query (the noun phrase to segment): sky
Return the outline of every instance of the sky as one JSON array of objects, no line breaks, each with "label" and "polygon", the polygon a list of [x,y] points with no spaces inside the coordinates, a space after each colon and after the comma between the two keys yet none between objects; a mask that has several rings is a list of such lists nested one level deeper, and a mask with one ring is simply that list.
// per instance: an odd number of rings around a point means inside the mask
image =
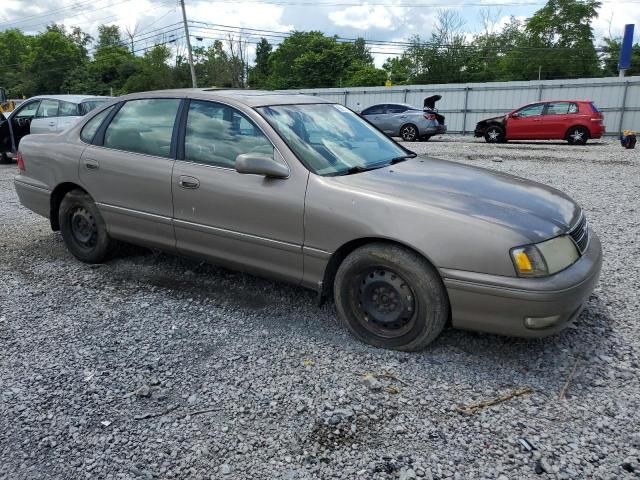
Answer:
[{"label": "sky", "polygon": [[[482,30],[481,13],[488,10],[499,26],[512,15],[522,19],[527,18],[544,5],[544,0],[374,0],[367,2],[359,0],[263,0],[241,1],[229,0],[215,1],[185,0],[188,20],[226,26],[216,28],[231,31],[236,27],[284,32],[295,30],[319,30],[327,34],[348,38],[363,37],[370,40],[405,41],[413,35],[429,38],[439,9],[453,9],[464,19],[464,32],[472,34]],[[123,32],[128,28],[132,32],[137,25],[138,38],[134,48],[141,49],[159,40],[159,29],[174,30],[166,34],[165,39],[171,34],[182,35],[177,22],[182,21],[178,0],[3,0],[0,12],[0,30],[16,27],[30,33],[39,31],[52,22],[79,27],[95,36],[99,24],[118,24]],[[610,35],[621,36],[625,23],[640,23],[640,0],[602,0],[599,18],[593,24],[597,40]],[[192,37],[201,37],[202,41],[192,38],[192,44],[206,46],[215,38],[222,38],[226,33],[192,29]],[[379,67],[388,56],[394,56],[402,50],[396,46],[373,46],[375,62]],[[281,39],[271,36],[270,43],[278,43]],[[259,39],[254,36],[247,39],[253,44]],[[245,31],[244,36],[257,34],[252,31]],[[636,40],[640,37],[640,33],[636,27]],[[249,55],[254,55],[251,47]]]}]

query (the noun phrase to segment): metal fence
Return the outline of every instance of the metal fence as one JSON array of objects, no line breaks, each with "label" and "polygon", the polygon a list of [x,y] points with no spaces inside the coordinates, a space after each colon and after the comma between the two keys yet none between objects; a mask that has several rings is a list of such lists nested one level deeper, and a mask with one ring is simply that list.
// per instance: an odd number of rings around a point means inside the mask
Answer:
[{"label": "metal fence", "polygon": [[443,96],[436,106],[445,117],[449,133],[472,133],[477,122],[481,119],[502,114],[528,103],[543,100],[579,99],[592,100],[604,114],[607,133],[617,135],[623,129],[640,130],[640,76],[624,77],[559,80],[453,84],[416,85],[383,87],[365,87],[318,89],[301,89],[296,92],[320,96],[340,103],[358,112],[371,105],[383,103],[408,103],[422,108],[424,98],[436,94]]}]

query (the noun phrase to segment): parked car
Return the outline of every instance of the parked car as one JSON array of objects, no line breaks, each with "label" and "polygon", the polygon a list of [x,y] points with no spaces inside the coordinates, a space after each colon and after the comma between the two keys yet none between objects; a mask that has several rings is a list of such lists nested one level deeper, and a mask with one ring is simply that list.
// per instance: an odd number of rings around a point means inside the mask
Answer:
[{"label": "parked car", "polygon": [[584,145],[588,139],[599,139],[605,132],[604,117],[593,102],[577,100],[560,100],[531,103],[504,115],[483,120],[477,123],[475,130],[475,137],[484,137],[488,143],[499,143],[511,140],[566,140],[573,145]]},{"label": "parked car", "polygon": [[333,293],[339,316],[356,337],[375,346],[403,350],[420,350],[436,338],[449,321],[458,328],[524,336],[544,336],[559,330],[580,313],[598,279],[601,263],[601,244],[587,223],[582,209],[564,193],[539,183],[454,162],[418,157],[345,107],[312,96],[231,90],[191,90],[131,93],[88,115],[61,135],[30,135],[21,142],[15,187],[22,205],[50,219],[52,230],[60,230],[68,250],[82,262],[105,262],[117,240],[135,243],[282,280],[314,289],[323,297]]},{"label": "parked car", "polygon": [[446,133],[445,117],[434,111],[435,101],[440,100],[440,95],[429,98],[438,97],[429,108],[425,99],[425,109],[419,109],[407,104],[398,103],[373,105],[360,112],[362,116],[389,136],[401,137],[404,141],[414,141],[419,140],[428,141],[433,135]]},{"label": "parked car", "polygon": [[4,115],[0,120],[0,163],[8,163],[10,158],[17,150],[21,139],[28,134],[55,133],[60,132],[73,124],[79,119],[98,106],[109,100],[111,97],[72,95],[54,95],[52,96],[38,96],[30,98],[21,103],[10,113]]}]

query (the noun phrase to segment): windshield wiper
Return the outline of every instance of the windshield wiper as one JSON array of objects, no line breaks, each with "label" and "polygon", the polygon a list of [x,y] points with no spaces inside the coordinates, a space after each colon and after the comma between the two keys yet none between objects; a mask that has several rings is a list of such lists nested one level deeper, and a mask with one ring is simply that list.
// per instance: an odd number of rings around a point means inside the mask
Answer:
[{"label": "windshield wiper", "polygon": [[402,156],[392,158],[389,162],[388,165],[393,165],[400,162],[405,161],[411,158],[416,158],[417,154],[412,152],[412,153]]},{"label": "windshield wiper", "polygon": [[369,166],[364,167],[362,166],[355,166],[351,167],[345,171],[338,174],[341,175],[349,175],[363,172],[376,169],[381,168],[388,165],[385,163],[381,164],[377,164]]}]

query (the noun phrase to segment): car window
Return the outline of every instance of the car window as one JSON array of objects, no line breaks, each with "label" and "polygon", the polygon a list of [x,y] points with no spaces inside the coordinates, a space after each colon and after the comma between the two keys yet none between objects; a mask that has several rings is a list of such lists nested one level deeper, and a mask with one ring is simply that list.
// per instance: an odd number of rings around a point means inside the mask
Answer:
[{"label": "car window", "polygon": [[546,115],[565,115],[569,113],[574,113],[576,111],[570,112],[570,107],[575,106],[575,104],[568,102],[550,102],[547,107]]},{"label": "car window", "polygon": [[93,143],[93,138],[98,129],[104,120],[109,114],[113,110],[114,106],[111,106],[98,114],[88,121],[81,131],[80,136],[83,141],[89,143]]},{"label": "car window", "polygon": [[96,108],[105,103],[106,103],[107,99],[103,100],[90,100],[80,103],[78,107],[79,107],[80,115],[85,115]]},{"label": "car window", "polygon": [[574,103],[570,103],[569,105],[568,112],[569,114],[578,113],[579,111],[579,109],[578,104]]},{"label": "car window", "polygon": [[14,116],[19,118],[24,117],[34,117],[41,101],[35,101],[30,103],[26,104],[20,108]]},{"label": "car window", "polygon": [[36,112],[36,118],[58,117],[59,103],[57,100],[47,99],[43,99],[40,104]]},{"label": "car window", "polygon": [[387,109],[386,112],[395,114],[398,113],[402,113],[406,112],[409,108],[407,106],[391,104],[387,105]]},{"label": "car window", "polygon": [[536,105],[531,105],[524,107],[516,112],[521,117],[527,117],[541,115],[544,108],[545,104],[534,104]]},{"label": "car window", "polygon": [[384,105],[376,105],[366,109],[361,113],[364,115],[373,115],[380,114],[384,113]]},{"label": "car window", "polygon": [[77,104],[69,102],[63,101],[59,101],[59,109],[58,116],[78,116],[78,108]]},{"label": "car window", "polygon": [[163,157],[170,157],[171,142],[176,115],[180,104],[180,99],[140,99],[127,101],[118,112],[106,129],[103,146],[109,148]]},{"label": "car window", "polygon": [[230,107],[212,102],[192,100],[188,112],[185,136],[185,160],[229,168],[234,168],[237,155],[253,152],[262,153],[273,157],[273,146],[260,129],[256,127],[254,123],[239,111]]}]

